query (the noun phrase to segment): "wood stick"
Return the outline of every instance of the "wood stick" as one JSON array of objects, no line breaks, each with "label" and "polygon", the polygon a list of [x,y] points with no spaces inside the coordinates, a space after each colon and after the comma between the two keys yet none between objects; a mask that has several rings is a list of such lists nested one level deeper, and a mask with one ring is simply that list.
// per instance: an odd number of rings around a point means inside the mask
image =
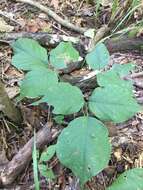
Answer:
[{"label": "wood stick", "polygon": [[96,34],[91,42],[91,44],[89,50],[92,50],[98,42],[106,36],[110,29],[107,25],[104,25],[99,29],[98,30],[96,33]]},{"label": "wood stick", "polygon": [[125,36],[113,38],[109,39],[105,41],[105,45],[106,45],[108,49],[111,53],[120,52],[125,51],[123,52],[130,51],[134,51],[136,50],[140,52],[141,53],[143,52],[142,48],[143,44],[143,37],[127,37],[125,34]]},{"label": "wood stick", "polygon": [[35,0],[36,1],[32,0],[16,0],[16,2],[19,2],[28,4],[38,8],[39,9],[44,12],[49,16],[52,17],[52,18],[63,26],[72,30],[76,32],[83,33],[88,29],[80,27],[79,27],[69,22],[68,20],[64,19],[63,19],[59,16],[53,11],[50,8],[46,7]]},{"label": "wood stick", "polygon": [[[78,45],[79,48],[85,50],[86,48],[85,46],[82,38],[73,37],[69,37],[64,35],[50,34],[46,32],[30,33],[26,32],[22,32],[16,33],[13,32],[9,33],[4,33],[0,34],[0,41],[8,43],[10,43],[15,40],[19,38],[30,38],[34,39],[38,41],[43,45],[49,46],[55,46],[62,41],[74,41],[74,44]],[[123,51],[133,51],[137,50],[141,52],[142,51],[143,41],[143,37],[136,37],[130,38],[126,36],[121,36],[123,37],[119,37],[108,39],[104,42],[111,54],[112,53]]]},{"label": "wood stick", "polygon": [[[32,156],[33,138],[31,138],[24,146],[22,149],[20,149],[18,153],[14,156],[12,160],[7,163],[3,170],[0,171],[0,186],[4,186],[12,183],[22,171],[31,160]],[[39,149],[43,147],[50,142],[51,142],[52,138],[52,133],[51,135],[50,127],[46,125],[41,129],[41,130],[37,132],[36,139],[36,145],[37,149]]]},{"label": "wood stick", "polygon": [[29,32],[17,32],[19,33],[14,32],[11,32],[7,33],[0,33],[0,41],[7,42],[8,44],[19,38],[31,38],[38,41],[43,45],[47,46],[50,45],[54,45],[54,46],[61,42],[62,41],[67,41],[65,40],[69,41],[73,38],[76,42],[74,43],[79,43],[79,38],[74,37],[70,37],[63,35],[52,34],[45,32],[39,32],[35,33]]},{"label": "wood stick", "polygon": [[83,92],[85,92],[94,88],[97,87],[97,83],[96,78],[97,73],[96,71],[92,71],[90,72],[84,76],[76,77],[70,76],[66,74],[61,77],[61,80],[65,82],[69,82],[70,84],[75,85],[80,88]]}]

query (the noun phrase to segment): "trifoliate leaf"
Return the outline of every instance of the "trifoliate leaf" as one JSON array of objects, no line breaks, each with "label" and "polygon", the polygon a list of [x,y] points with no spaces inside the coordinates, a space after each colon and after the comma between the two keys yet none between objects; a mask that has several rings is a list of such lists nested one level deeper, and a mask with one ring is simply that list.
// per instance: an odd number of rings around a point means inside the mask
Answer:
[{"label": "trifoliate leaf", "polygon": [[89,99],[89,107],[92,112],[99,118],[102,120],[108,121],[112,121],[116,123],[123,122],[130,118],[136,113],[140,110],[140,106],[138,105],[136,101],[133,97],[133,93],[132,93],[131,89],[120,87],[122,86],[111,85],[107,85],[107,86],[103,88],[99,87],[94,90],[90,98]]},{"label": "trifoliate leaf", "polygon": [[22,82],[20,87],[21,91],[20,95],[22,98],[25,97],[34,98],[40,96],[45,95],[48,90],[49,89],[58,84],[58,78],[55,72],[52,71],[48,69],[43,68],[39,69],[41,68],[34,70],[27,73],[23,81]]},{"label": "trifoliate leaf", "polygon": [[54,107],[53,113],[58,114],[66,115],[71,114],[77,112],[83,107],[84,103],[83,95],[81,91],[78,87],[73,86],[68,83],[66,83],[60,82],[58,85],[53,88],[49,89],[46,94],[41,100],[41,102],[46,102]]},{"label": "trifoliate leaf", "polygon": [[99,70],[103,69],[106,65],[108,65],[110,57],[109,53],[106,47],[103,43],[98,43],[100,44],[97,44],[93,50],[89,53],[86,56],[86,61],[89,66],[93,69],[95,70]]},{"label": "trifoliate leaf", "polygon": [[90,117],[80,117],[70,122],[68,127],[63,130],[58,139],[56,150],[57,155],[61,163],[65,166],[71,169],[74,174],[79,178],[82,185],[94,176],[96,175],[106,167],[110,158],[111,149],[108,137],[108,131],[107,129],[101,122],[94,118]]},{"label": "trifoliate leaf", "polygon": [[108,85],[109,85],[116,86],[114,85],[121,87],[130,89],[131,91],[133,90],[133,86],[131,81],[124,80],[120,78],[119,74],[117,74],[117,72],[113,70],[108,71],[103,73],[98,74],[97,77],[97,82],[100,86],[104,87]]},{"label": "trifoliate leaf", "polygon": [[134,70],[135,69],[135,65],[133,63],[130,63],[126,64],[121,64],[123,65],[119,64],[114,64],[112,68],[112,70],[113,70],[119,74],[121,76],[119,77],[124,77],[130,73],[130,71]]},{"label": "trifoliate leaf", "polygon": [[50,61],[51,65],[57,69],[61,69],[66,68],[68,63],[78,61],[79,57],[79,55],[78,51],[74,48],[73,47],[71,42],[61,42],[55,49],[51,50],[50,55]]},{"label": "trifoliate leaf", "polygon": [[12,47],[14,51],[14,55],[12,59],[12,63],[16,68],[24,70],[31,70],[43,67],[46,68],[47,68],[48,64],[48,58],[46,49],[40,46],[38,42],[34,40],[26,38],[21,38],[12,43]]},{"label": "trifoliate leaf", "polygon": [[106,189],[109,190],[143,190],[143,169],[141,168],[136,168],[126,171],[117,178],[109,188]]}]

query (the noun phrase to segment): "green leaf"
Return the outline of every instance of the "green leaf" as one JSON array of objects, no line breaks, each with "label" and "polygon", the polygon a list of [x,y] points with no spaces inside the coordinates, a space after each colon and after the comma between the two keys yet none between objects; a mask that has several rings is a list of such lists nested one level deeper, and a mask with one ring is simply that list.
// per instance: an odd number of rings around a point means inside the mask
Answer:
[{"label": "green leaf", "polygon": [[50,146],[42,153],[40,158],[40,162],[45,162],[50,160],[54,155],[56,151],[56,145],[52,145]]},{"label": "green leaf", "polygon": [[98,16],[98,12],[100,7],[101,0],[94,0],[94,1],[96,4],[96,16]]},{"label": "green leaf", "polygon": [[46,177],[47,179],[51,179],[55,178],[53,171],[49,168],[48,169],[47,165],[41,163],[43,162],[46,162],[50,160],[54,155],[56,151],[56,144],[54,145],[52,145],[47,148],[41,155],[39,162],[40,164],[38,165],[39,167],[40,172],[42,176]]},{"label": "green leaf", "polygon": [[21,84],[20,89],[21,89],[20,96],[21,97],[23,98],[24,97],[34,98],[40,96],[45,95],[48,90],[58,84],[58,78],[55,72],[48,69],[44,69],[41,68],[34,70],[27,73],[24,79]]},{"label": "green leaf", "polygon": [[42,176],[43,176],[47,179],[54,179],[55,177],[54,173],[53,173],[52,169],[48,168],[45,164],[40,164],[38,165],[39,169],[39,170]]},{"label": "green leaf", "polygon": [[48,93],[41,99],[41,102],[46,102],[54,107],[53,113],[58,114],[66,115],[71,114],[77,112],[83,107],[84,103],[83,95],[81,91],[78,87],[73,86],[68,83],[61,82],[53,88],[49,89],[50,90],[46,92]]},{"label": "green leaf", "polygon": [[114,85],[107,85],[107,86],[103,88],[99,87],[94,90],[90,98],[89,99],[89,107],[92,112],[99,118],[102,120],[108,121],[112,121],[116,123],[123,122],[130,118],[136,113],[140,110],[140,106],[138,105],[136,101],[133,97],[133,93],[132,93],[131,89],[120,87],[122,86]]},{"label": "green leaf", "polygon": [[119,0],[114,0],[112,4],[112,8],[111,6],[112,12],[111,10],[112,14],[111,16],[114,17],[116,13],[116,12],[120,5],[119,4]]},{"label": "green leaf", "polygon": [[106,189],[109,190],[143,190],[143,169],[141,168],[136,168],[126,171],[117,178],[109,188]]},{"label": "green leaf", "polygon": [[131,81],[124,80],[120,78],[119,74],[117,74],[117,72],[113,70],[108,71],[103,73],[98,74],[97,77],[97,82],[100,86],[104,87],[108,85],[117,86],[125,88],[127,88],[127,89],[132,91],[133,90],[133,86]]},{"label": "green leaf", "polygon": [[74,48],[73,47],[71,42],[61,42],[55,49],[51,50],[50,55],[50,61],[51,65],[55,67],[57,69],[61,69],[66,68],[68,63],[78,61],[79,57],[79,55],[78,51]]},{"label": "green leaf", "polygon": [[89,53],[86,56],[86,61],[89,66],[93,69],[95,70],[99,70],[103,69],[106,65],[108,65],[110,57],[109,53],[106,47],[103,43],[98,43],[100,44],[97,44],[93,50]]},{"label": "green leaf", "polygon": [[133,8],[139,5],[141,5],[142,1],[143,0],[133,0],[131,5],[132,7]]},{"label": "green leaf", "polygon": [[64,116],[62,115],[58,115],[53,118],[57,124],[63,124],[64,122]]},{"label": "green leaf", "polygon": [[82,185],[94,176],[96,175],[106,167],[110,158],[111,149],[108,137],[108,131],[107,129],[101,122],[94,118],[90,117],[80,117],[70,122],[68,127],[63,130],[58,139],[56,150],[57,155],[61,163],[65,166],[71,169],[74,174],[79,178]]},{"label": "green leaf", "polygon": [[12,59],[12,63],[16,68],[24,70],[32,70],[36,68],[40,68],[42,67],[47,68],[48,64],[48,58],[46,49],[40,46],[38,42],[34,40],[26,38],[21,38],[12,43],[12,47],[14,51],[14,55]]},{"label": "green leaf", "polygon": [[112,70],[116,71],[120,76],[120,77],[124,77],[130,73],[130,71],[134,70],[135,69],[135,65],[133,63],[129,63],[127,64],[121,64],[123,65],[119,64],[114,64],[112,68]]}]

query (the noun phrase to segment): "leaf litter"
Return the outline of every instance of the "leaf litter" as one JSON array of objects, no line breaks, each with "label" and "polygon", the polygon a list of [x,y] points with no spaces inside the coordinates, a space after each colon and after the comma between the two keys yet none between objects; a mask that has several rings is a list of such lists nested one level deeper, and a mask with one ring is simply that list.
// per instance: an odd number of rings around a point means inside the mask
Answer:
[{"label": "leaf litter", "polygon": [[[143,113],[140,113],[128,121],[115,126],[111,123],[108,124],[112,132],[112,128],[116,129],[116,135],[110,136],[113,148],[113,152],[109,166],[101,173],[92,179],[86,186],[90,189],[96,189],[101,190],[112,182],[114,178],[128,168],[143,166]],[[44,123],[46,119],[47,112],[51,120],[52,115],[47,106],[43,105],[34,108],[28,105],[30,103],[25,101],[21,107],[24,117],[24,125],[20,128],[14,125],[5,118],[1,116],[0,129],[0,151],[4,151],[3,156],[5,160],[10,160],[18,151],[33,135],[33,126],[38,130],[41,122]],[[5,23],[6,27],[10,26],[9,30],[34,32],[47,30],[64,34],[60,27],[61,26],[54,27],[58,24],[53,21],[49,22],[46,17],[45,20],[35,19],[35,15],[40,16],[41,12],[29,7],[27,9],[25,5],[16,4],[16,6],[10,2],[3,1],[0,5],[1,9],[10,12],[11,10],[15,11],[15,19],[23,20],[24,21],[22,26],[18,25],[11,26],[8,21]],[[17,93],[18,83],[23,76],[23,74],[12,67],[10,63],[11,61],[11,50],[4,45],[1,45],[0,62],[1,60],[1,77],[3,80],[11,98],[17,97]],[[68,169],[64,169],[54,157],[50,162],[50,166],[53,168],[55,173],[59,176],[56,181],[47,184],[46,180],[41,176],[41,189],[49,189],[56,190],[61,189],[63,190],[68,189],[76,183],[76,180]],[[70,20],[82,25],[86,25],[90,19],[90,25],[92,25],[91,18],[89,17],[84,20],[83,18],[76,18],[70,15],[73,11],[75,14],[83,13],[85,8],[92,14],[92,10],[89,5],[82,4],[80,10],[76,10],[80,5],[79,1],[75,0],[59,0],[61,1],[51,0],[51,5],[56,11],[69,17]],[[111,64],[126,64],[133,61],[137,68],[134,72],[138,73],[143,71],[143,57],[132,53],[116,53],[111,56]],[[17,185],[22,184],[27,185],[32,187],[33,183],[33,177],[32,168],[30,164],[25,170],[22,175],[18,179],[16,183]],[[135,92],[135,96],[139,98],[143,97],[143,89],[136,85]],[[89,72],[86,70],[81,70],[75,71],[70,75],[80,75]],[[143,75],[134,79],[135,83],[142,83],[143,79]],[[41,0],[45,5],[50,2]],[[59,126],[57,125],[55,130],[60,130]],[[0,163],[2,163],[3,158],[0,158]],[[70,31],[64,30],[70,34]],[[21,11],[23,7],[25,11]],[[34,11],[29,13],[29,10]],[[28,19],[30,15],[31,20]],[[5,30],[8,32],[7,27]],[[40,20],[42,24],[39,24]]]}]

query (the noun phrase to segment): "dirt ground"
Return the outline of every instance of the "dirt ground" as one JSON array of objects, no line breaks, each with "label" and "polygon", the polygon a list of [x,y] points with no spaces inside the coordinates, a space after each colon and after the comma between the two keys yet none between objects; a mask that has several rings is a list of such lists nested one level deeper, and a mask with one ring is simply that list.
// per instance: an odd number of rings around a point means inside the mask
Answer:
[{"label": "dirt ground", "polygon": [[[140,112],[127,122],[114,126],[110,123],[107,124],[110,131],[110,140],[112,144],[112,156],[108,167],[102,172],[87,183],[86,188],[93,190],[102,190],[112,183],[117,176],[127,169],[138,167],[143,167],[143,113]],[[19,104],[25,121],[19,126],[14,124],[7,118],[0,114],[0,167],[8,161],[12,159],[15,154],[22,148],[33,135],[34,128],[37,132],[46,122],[48,117],[52,122],[52,114],[46,105],[34,107],[30,106],[28,101],[23,101]],[[23,32],[46,32],[60,35],[73,36],[77,36],[81,35],[63,27],[58,23],[46,15],[46,14],[34,7],[23,3],[17,3],[13,1],[1,0],[0,3],[0,25],[1,23],[1,19],[5,21],[6,26],[1,32],[14,32],[18,33]],[[101,11],[100,20],[96,20],[94,17],[95,6],[89,1],[67,0],[39,0],[43,5],[48,6],[58,14],[64,18],[66,18],[76,25],[88,28],[95,27],[95,24],[98,27],[107,21],[110,14],[108,6],[104,8],[104,11]],[[18,82],[24,77],[24,73],[15,69],[11,64],[12,51],[8,43],[0,41],[0,76],[5,85],[6,90],[10,98],[13,99],[19,94],[19,89]],[[41,176],[40,177],[41,190],[74,190],[73,185],[77,180],[69,170],[60,165],[56,157],[54,157],[49,164],[55,173],[57,177],[52,181],[47,182],[45,178]],[[136,66],[134,73],[139,73],[143,71],[143,57],[141,52],[135,52],[116,52],[111,55],[111,64],[126,64],[132,61]],[[31,161],[18,177],[13,184],[7,187],[0,187],[0,189],[21,189],[19,190],[34,189],[32,164]],[[139,103],[143,105],[143,75],[135,77],[133,80],[137,84],[134,89],[134,93]],[[82,69],[74,71],[71,75],[78,75],[83,72],[83,68]],[[52,128],[57,132],[63,128],[56,125]],[[56,141],[55,141],[50,143],[52,144]]]}]

